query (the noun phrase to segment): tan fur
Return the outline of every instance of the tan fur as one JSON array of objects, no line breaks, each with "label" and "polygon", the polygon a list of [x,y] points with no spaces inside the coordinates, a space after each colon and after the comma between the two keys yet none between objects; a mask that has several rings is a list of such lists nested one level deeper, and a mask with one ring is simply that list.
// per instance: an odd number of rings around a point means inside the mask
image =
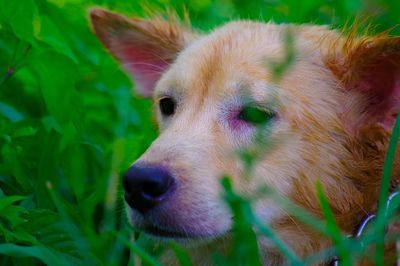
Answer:
[{"label": "tan fur", "polygon": [[[172,46],[168,53],[173,62],[157,83],[154,93],[155,103],[166,94],[178,98],[178,106],[173,118],[163,119],[155,106],[161,133],[158,138],[138,161],[164,165],[173,171],[180,183],[177,193],[162,215],[164,221],[154,218],[151,222],[163,227],[179,229],[206,239],[218,238],[191,252],[197,265],[207,264],[208,254],[227,241],[232,222],[228,208],[220,198],[219,178],[226,174],[231,177],[236,189],[245,195],[251,195],[262,186],[270,187],[316,216],[323,218],[315,189],[316,181],[321,182],[337,222],[344,234],[350,234],[366,213],[375,210],[383,164],[390,134],[390,129],[385,128],[374,118],[365,117],[365,97],[358,92],[350,89],[377,63],[376,58],[385,52],[392,56],[391,64],[398,67],[400,59],[399,38],[390,38],[386,35],[359,38],[352,34],[347,39],[338,32],[323,26],[266,24],[246,21],[232,22],[207,35],[192,35],[184,41],[178,41],[179,46],[172,45],[183,32],[175,23],[160,22],[157,18],[149,27],[131,29],[134,33],[152,34],[152,41],[161,42],[161,47]],[[270,199],[262,197],[254,206],[257,215],[277,231],[281,239],[286,243],[302,258],[331,245],[329,240],[292,218]],[[265,146],[253,142],[254,133],[235,132],[224,119],[223,113],[243,93],[261,102],[270,103],[279,115],[279,119],[262,139]],[[114,52],[105,36],[110,28],[114,33],[120,26],[112,23],[132,24],[139,21],[111,17],[116,15],[102,14],[93,21],[96,33],[109,49]],[[285,56],[284,42],[287,31],[293,33],[295,58],[280,80],[276,84],[271,67],[272,63],[281,61]],[[268,240],[260,242],[265,265],[280,265],[284,260]],[[246,175],[243,164],[237,154],[240,149],[249,150],[258,156],[250,177]],[[144,223],[142,218],[132,214],[133,222],[139,227]],[[393,172],[399,173],[400,164],[397,160]]]}]

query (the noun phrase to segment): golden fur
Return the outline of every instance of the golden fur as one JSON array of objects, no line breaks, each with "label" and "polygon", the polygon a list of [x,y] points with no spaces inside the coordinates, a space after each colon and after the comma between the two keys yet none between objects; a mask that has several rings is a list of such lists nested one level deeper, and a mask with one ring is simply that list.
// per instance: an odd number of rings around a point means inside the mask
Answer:
[{"label": "golden fur", "polygon": [[[136,57],[140,59],[145,54],[146,64],[158,63],[155,57],[168,65],[158,73],[153,73],[155,87],[142,87],[139,92],[147,96],[152,95],[156,104],[165,95],[176,97],[178,106],[173,118],[163,118],[155,107],[161,135],[138,161],[164,165],[173,171],[180,185],[176,194],[160,215],[156,214],[149,218],[140,217],[128,209],[129,215],[139,228],[145,219],[161,227],[179,229],[191,235],[211,240],[192,253],[196,265],[207,264],[207,255],[228,239],[232,216],[220,197],[219,177],[226,174],[232,178],[235,188],[242,193],[250,195],[265,184],[318,217],[323,217],[315,189],[316,181],[321,182],[337,222],[345,234],[350,234],[366,213],[375,210],[379,189],[381,174],[394,115],[400,106],[397,99],[400,89],[400,38],[383,34],[373,37],[356,37],[355,33],[347,37],[324,26],[267,24],[247,21],[231,22],[207,35],[199,34],[188,28],[179,26],[176,20],[170,22],[157,18],[153,20],[130,19],[107,11],[95,9],[90,13],[95,33],[115,57],[124,64],[131,63],[130,54],[122,52],[121,46],[134,53],[137,47],[147,48]],[[262,198],[254,204],[256,214],[278,232],[281,239],[301,258],[331,245],[329,240],[294,219],[268,198]],[[269,103],[278,114],[278,119],[262,137],[263,146],[254,142],[254,132],[248,129],[235,130],[226,121],[230,106],[238,104],[243,94],[259,102]],[[271,65],[285,59],[285,37],[288,32],[293,35],[294,59],[279,81],[275,81]],[[265,265],[280,265],[284,260],[268,240],[262,239],[260,243]],[[245,167],[237,154],[241,148],[258,155],[252,170],[252,176],[246,178]],[[376,92],[376,80],[372,80],[375,73],[385,80],[380,84],[387,87],[383,92]],[[141,69],[127,69],[136,79],[140,79]],[[399,173],[400,165],[396,160],[394,173]]]}]

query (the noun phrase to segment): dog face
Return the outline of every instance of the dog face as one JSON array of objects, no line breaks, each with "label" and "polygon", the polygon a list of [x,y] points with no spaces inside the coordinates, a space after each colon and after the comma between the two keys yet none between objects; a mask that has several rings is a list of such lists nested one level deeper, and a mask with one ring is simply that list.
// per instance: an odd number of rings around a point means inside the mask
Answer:
[{"label": "dog face", "polygon": [[[251,22],[232,22],[207,35],[200,35],[174,21],[129,19],[103,10],[93,10],[91,16],[95,32],[102,42],[135,78],[137,90],[141,95],[153,97],[160,135],[126,173],[123,180],[129,216],[136,227],[158,237],[190,240],[223,237],[231,230],[232,216],[221,197],[220,176],[229,175],[236,189],[251,196],[264,186],[268,186],[318,216],[322,214],[314,190],[316,180],[321,181],[336,216],[358,215],[367,204],[372,205],[374,200],[366,200],[363,195],[367,191],[377,194],[376,185],[361,183],[369,174],[360,174],[362,166],[372,172],[380,170],[388,137],[386,131],[393,123],[393,114],[397,112],[400,83],[399,75],[400,41],[383,36],[367,39],[346,39],[337,32],[321,26],[276,25]],[[299,238],[308,243],[302,247],[315,248],[315,236],[306,232],[272,201],[267,198],[260,198],[253,207],[257,215],[279,231],[283,239],[289,244],[298,242]],[[382,145],[368,152],[363,149],[365,140],[375,141],[364,128],[377,128]],[[255,156],[250,173],[240,155],[244,151]],[[274,66],[290,59],[290,64],[280,78],[275,74]],[[366,158],[374,158],[377,166],[366,166]],[[344,230],[351,230],[352,224],[338,222]],[[289,34],[293,39],[292,47],[287,48]],[[379,80],[385,80],[378,90],[376,85]],[[366,132],[367,138],[360,139],[361,132]]]}]

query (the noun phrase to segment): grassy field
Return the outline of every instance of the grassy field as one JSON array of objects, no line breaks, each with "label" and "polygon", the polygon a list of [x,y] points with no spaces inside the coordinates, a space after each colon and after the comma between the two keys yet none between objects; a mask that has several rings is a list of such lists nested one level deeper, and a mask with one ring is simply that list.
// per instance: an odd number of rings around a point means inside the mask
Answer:
[{"label": "grassy field", "polygon": [[[0,0],[0,265],[132,265],[139,260],[146,265],[158,265],[157,258],[162,249],[142,236],[133,246],[129,241],[129,235],[135,230],[127,225],[121,193],[120,175],[149,145],[158,136],[151,117],[151,101],[134,97],[131,92],[132,84],[111,56],[106,52],[92,33],[88,23],[87,12],[90,7],[100,6],[130,15],[145,16],[152,10],[175,9],[179,15],[188,10],[194,27],[206,31],[233,19],[254,19],[264,21],[328,24],[338,28],[360,16],[368,16],[376,31],[382,31],[400,24],[400,0],[340,0],[336,1],[316,0],[254,0],[250,1],[230,0],[163,0],[149,1],[83,0]],[[258,254],[252,229],[255,225],[265,234],[271,237],[292,264],[303,265],[311,263],[315,257],[302,262],[289,251],[265,225],[258,223],[251,213],[249,202],[237,195],[225,179],[226,198],[236,217],[235,224],[241,238],[234,246],[230,257],[214,254],[217,265],[240,265],[238,258],[249,257],[248,265],[259,265]],[[320,198],[327,217],[325,222],[316,221],[289,203],[285,203],[288,210],[305,222],[331,237],[335,242],[345,265],[351,265],[351,258],[366,252],[359,242],[347,240],[338,232],[332,219],[321,189]],[[170,243],[183,265],[191,265],[183,248],[176,244]],[[380,236],[372,234],[365,239],[366,243],[372,243]],[[386,179],[390,174],[390,159],[386,167]],[[395,28],[391,33],[400,35],[400,28]],[[392,140],[392,156],[397,139]],[[280,197],[270,190],[272,197]],[[378,226],[382,227],[387,217]]]}]

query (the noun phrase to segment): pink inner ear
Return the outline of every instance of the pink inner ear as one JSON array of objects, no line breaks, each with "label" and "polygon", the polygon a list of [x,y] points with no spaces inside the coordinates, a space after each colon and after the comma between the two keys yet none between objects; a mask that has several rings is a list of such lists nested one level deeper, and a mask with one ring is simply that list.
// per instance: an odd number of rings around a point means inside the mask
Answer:
[{"label": "pink inner ear", "polygon": [[152,96],[153,91],[154,87],[164,71],[166,70],[170,62],[167,62],[160,54],[160,50],[156,51],[158,49],[151,46],[146,47],[139,45],[136,46],[128,45],[122,48],[119,54],[120,60],[121,60],[125,69],[130,73],[131,73],[135,81],[137,92],[143,96],[148,97]]},{"label": "pink inner ear", "polygon": [[385,128],[390,129],[393,125],[400,107],[400,71],[396,69],[396,66],[388,60],[383,60],[373,67],[367,69],[366,74],[361,81],[359,85],[359,88],[363,94],[367,94],[368,104],[366,107],[366,112],[373,117],[378,122],[384,125]]}]

